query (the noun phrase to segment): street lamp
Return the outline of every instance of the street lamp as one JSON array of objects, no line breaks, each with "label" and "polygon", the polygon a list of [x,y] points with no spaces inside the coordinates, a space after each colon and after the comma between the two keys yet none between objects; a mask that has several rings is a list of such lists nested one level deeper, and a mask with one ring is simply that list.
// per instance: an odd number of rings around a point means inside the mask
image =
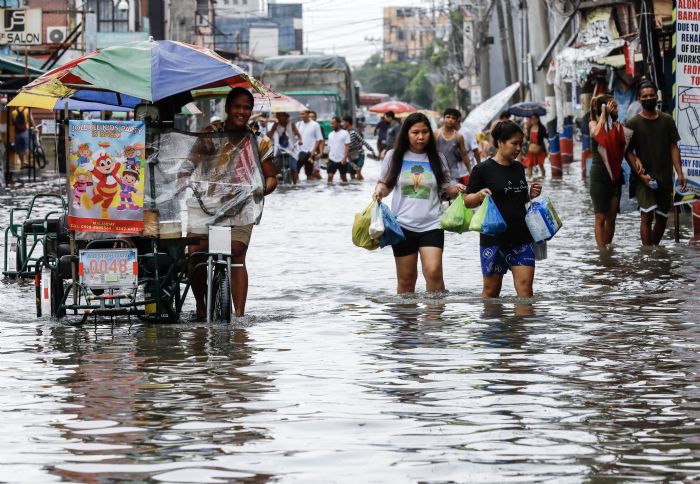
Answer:
[{"label": "street lamp", "polygon": [[128,10],[129,8],[129,2],[126,0],[113,0],[113,3],[116,7],[118,11],[124,12]]}]

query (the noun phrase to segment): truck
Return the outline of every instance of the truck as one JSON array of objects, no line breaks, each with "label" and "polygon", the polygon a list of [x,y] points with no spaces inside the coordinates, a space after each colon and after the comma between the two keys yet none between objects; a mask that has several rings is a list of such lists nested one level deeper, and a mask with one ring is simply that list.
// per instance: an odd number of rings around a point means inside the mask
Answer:
[{"label": "truck", "polygon": [[349,65],[344,57],[333,55],[287,55],[270,57],[265,60],[261,79],[262,83],[271,87],[273,91],[292,96],[317,114],[317,120],[321,126],[325,139],[330,131],[330,121],[333,116],[341,117],[348,115],[352,117],[355,124],[359,102],[359,84],[354,83]]}]

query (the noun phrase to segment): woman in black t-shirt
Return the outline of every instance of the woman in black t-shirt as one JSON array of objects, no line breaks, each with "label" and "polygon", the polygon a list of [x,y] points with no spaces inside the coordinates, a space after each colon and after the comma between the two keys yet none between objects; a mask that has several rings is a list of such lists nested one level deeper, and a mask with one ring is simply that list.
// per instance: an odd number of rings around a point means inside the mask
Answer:
[{"label": "woman in black t-shirt", "polygon": [[494,236],[481,234],[480,239],[480,251],[483,281],[482,297],[499,297],[501,289],[503,276],[509,269],[512,271],[516,292],[519,297],[531,297],[535,266],[534,252],[531,245],[532,238],[525,222],[526,206],[529,199],[539,196],[541,192],[541,185],[535,182],[528,188],[523,166],[515,161],[521,150],[524,136],[520,127],[512,121],[503,121],[496,124],[491,133],[497,152],[493,157],[477,165],[473,168],[464,202],[466,207],[471,208],[478,207],[487,195],[491,196],[507,225],[505,232]]}]

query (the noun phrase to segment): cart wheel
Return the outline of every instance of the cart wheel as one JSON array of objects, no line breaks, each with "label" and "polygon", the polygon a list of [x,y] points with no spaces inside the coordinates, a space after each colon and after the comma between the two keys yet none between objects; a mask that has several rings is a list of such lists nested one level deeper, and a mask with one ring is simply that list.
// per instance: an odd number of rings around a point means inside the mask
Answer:
[{"label": "cart wheel", "polygon": [[227,270],[222,267],[217,267],[213,276],[212,282],[213,286],[213,301],[211,307],[212,312],[211,317],[212,321],[221,322],[229,322],[231,314],[231,297],[229,281]]}]

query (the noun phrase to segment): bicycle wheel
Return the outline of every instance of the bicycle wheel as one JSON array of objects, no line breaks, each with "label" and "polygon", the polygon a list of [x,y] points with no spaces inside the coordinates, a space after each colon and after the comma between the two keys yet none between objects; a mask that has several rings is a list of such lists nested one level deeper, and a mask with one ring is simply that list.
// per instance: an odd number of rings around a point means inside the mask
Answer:
[{"label": "bicycle wheel", "polygon": [[213,289],[213,299],[210,310],[211,312],[211,320],[217,322],[229,322],[231,315],[231,297],[228,273],[225,267],[217,267],[212,279]]},{"label": "bicycle wheel", "polygon": [[42,147],[35,144],[35,148],[33,154],[36,164],[40,169],[42,169],[46,167],[47,162],[45,154],[43,149]]}]

